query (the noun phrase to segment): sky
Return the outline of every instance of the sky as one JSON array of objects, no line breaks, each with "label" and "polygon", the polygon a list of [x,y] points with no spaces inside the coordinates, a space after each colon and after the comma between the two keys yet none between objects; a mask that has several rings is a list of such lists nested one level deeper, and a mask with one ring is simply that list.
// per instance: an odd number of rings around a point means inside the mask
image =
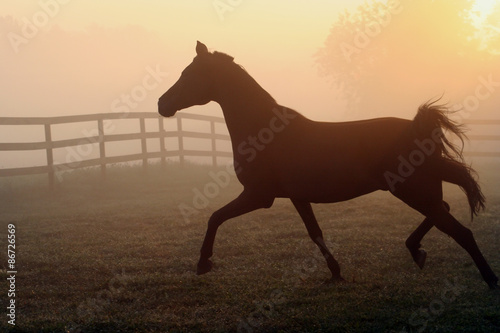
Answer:
[{"label": "sky", "polygon": [[[143,68],[159,65],[168,75],[157,90],[151,92],[140,109],[144,111],[154,111],[154,100],[176,80],[182,70],[194,58],[194,48],[197,40],[204,42],[209,48],[230,54],[266,89],[282,104],[295,108],[315,119],[335,119],[342,116],[342,102],[333,99],[330,84],[318,75],[313,56],[322,45],[328,34],[332,22],[344,8],[352,9],[362,1],[285,1],[241,0],[135,1],[129,0],[93,1],[64,1],[56,0],[24,1],[4,0],[0,6],[0,15],[13,17],[19,20],[27,19],[33,23],[40,15],[41,10],[53,15],[28,42],[13,47],[13,42],[4,35],[2,39],[2,53],[18,65],[14,76],[27,67],[23,63],[38,62],[40,67],[57,66],[59,70],[43,72],[42,67],[34,70],[38,86],[28,82],[27,86],[11,85],[4,81],[2,96],[4,101],[9,100],[8,108],[2,108],[2,116],[52,116],[60,113],[94,113],[105,112],[103,105],[105,99],[114,100],[117,92],[121,89],[127,90],[124,80],[130,80],[128,85],[134,85]],[[78,55],[72,54],[70,50],[58,50],[59,55],[51,56],[49,49],[70,47],[68,43],[52,44],[48,41],[44,46],[43,40],[50,32],[59,29],[77,36],[100,29],[112,29],[111,33],[128,30],[142,35],[135,38],[151,38],[150,54],[143,54],[144,50],[125,48],[117,56],[111,51],[96,58],[92,58],[93,51],[102,54],[103,50],[89,50]],[[103,72],[103,63],[111,67],[119,66],[121,72],[117,77],[114,89],[112,81],[105,80],[105,86],[101,88],[99,80],[93,80],[96,92],[92,92],[92,85],[83,85],[81,81],[93,79],[89,72],[96,71],[96,78]],[[87,87],[96,100],[95,107],[84,100],[79,108],[63,101],[67,99],[85,99],[74,91]],[[45,102],[33,107],[21,97],[23,90],[29,90],[30,95]],[[48,91],[43,79],[54,80],[57,75],[63,83]],[[79,76],[78,67],[85,61],[85,73]],[[55,59],[66,51],[71,58]],[[32,80],[29,74],[22,73],[25,82]],[[130,52],[140,54],[136,57],[121,54]],[[217,112],[217,107],[209,106],[210,112]],[[106,49],[112,46],[103,44],[99,47]],[[51,62],[43,57],[50,57],[55,60]],[[90,110],[84,112],[83,105]],[[60,111],[58,104],[65,109]],[[29,59],[38,56],[38,60]]]},{"label": "sky", "polygon": [[[354,11],[364,0],[269,1],[261,0],[202,0],[164,1],[110,0],[106,1],[88,0],[3,0],[0,5],[0,17],[13,19],[23,26],[29,25],[28,30],[31,36],[20,41],[14,38],[10,26],[0,27],[0,67],[3,77],[0,83],[0,116],[51,116],[65,114],[99,113],[113,111],[113,103],[142,81],[150,68],[165,73],[155,89],[148,92],[147,97],[135,106],[134,111],[156,111],[156,99],[172,85],[194,56],[195,43],[199,39],[211,49],[231,54],[280,104],[288,106],[315,120],[335,121],[350,119],[346,107],[328,80],[320,76],[314,56],[325,43],[333,23],[344,10]],[[478,0],[475,7],[479,12],[479,20],[484,18],[480,10],[487,12],[494,2],[490,0]],[[217,106],[210,105],[201,112],[221,114]]]},{"label": "sky", "polygon": [[[0,116],[41,117],[123,111],[157,112],[157,100],[176,80],[195,55],[196,40],[205,43],[210,49],[230,54],[241,65],[281,104],[293,108],[309,118],[322,121],[340,121],[353,119],[344,101],[328,80],[320,75],[315,56],[326,41],[333,23],[345,10],[354,11],[364,0],[267,1],[263,0],[150,0],[144,1],[122,0],[1,0],[0,8]],[[28,134],[12,127],[0,130],[0,142],[43,141],[43,131],[34,130]],[[19,158],[13,153],[7,158],[0,158],[0,167],[8,165],[7,161],[20,160],[19,166],[29,165],[33,159],[44,159],[44,151],[30,152],[30,157]],[[219,106],[213,103],[203,106],[190,108],[188,112],[223,116]],[[89,129],[75,127],[58,130],[56,125],[53,139],[65,139]],[[374,111],[363,114],[363,118],[382,116]],[[144,94],[134,99],[133,92],[143,88]],[[392,111],[383,116],[402,116]],[[482,0],[483,6],[488,6],[489,0]]]},{"label": "sky", "polygon": [[[199,0],[168,1],[96,0],[3,0],[0,5],[0,15],[4,20],[4,25],[0,27],[0,68],[2,75],[0,82],[0,117],[42,117],[123,111],[157,112],[157,100],[176,80],[195,55],[196,40],[200,40],[213,50],[229,53],[281,104],[291,107],[316,120],[340,120],[345,114],[344,105],[335,95],[329,82],[319,75],[314,56],[327,37],[331,24],[344,9],[352,9],[362,1],[329,1]],[[0,158],[0,167],[17,167],[45,164],[45,151],[3,152]],[[28,133],[15,126],[4,126],[0,132],[0,142],[15,142],[44,141],[43,129],[31,127]],[[58,140],[77,137],[82,133],[94,130],[95,124],[80,123],[66,126],[53,126],[53,139]],[[214,103],[205,106],[190,108],[188,112],[223,116],[220,107]],[[130,100],[133,91],[144,84],[145,79],[148,84],[144,98]],[[55,150],[55,162],[65,163],[71,156],[68,152]],[[122,133],[130,130],[131,125],[124,122]],[[15,21],[19,27],[5,24],[5,20]],[[126,147],[132,154],[141,147]],[[107,144],[107,153],[112,154],[111,144]],[[113,135],[121,132],[117,123]]]}]

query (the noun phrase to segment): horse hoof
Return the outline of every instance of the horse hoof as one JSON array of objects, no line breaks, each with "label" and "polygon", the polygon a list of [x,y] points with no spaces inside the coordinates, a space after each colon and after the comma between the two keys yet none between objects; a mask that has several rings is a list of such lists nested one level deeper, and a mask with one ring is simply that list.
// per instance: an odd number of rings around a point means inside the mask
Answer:
[{"label": "horse hoof", "polygon": [[427,254],[425,250],[419,249],[416,253],[412,254],[413,259],[420,269],[423,269],[426,260]]},{"label": "horse hoof", "polygon": [[197,267],[197,275],[201,275],[209,272],[212,270],[213,264],[210,260],[207,259],[206,261],[199,261]]},{"label": "horse hoof", "polygon": [[488,285],[491,290],[500,290],[500,286],[498,286],[498,279],[497,279],[487,282]]}]

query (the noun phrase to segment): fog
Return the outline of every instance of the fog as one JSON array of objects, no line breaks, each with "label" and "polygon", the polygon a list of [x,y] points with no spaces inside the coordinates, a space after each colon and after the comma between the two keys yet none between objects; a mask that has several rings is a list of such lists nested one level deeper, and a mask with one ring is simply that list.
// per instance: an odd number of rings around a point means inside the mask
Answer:
[{"label": "fog", "polygon": [[[258,1],[105,1],[68,1],[56,0],[22,1],[7,0],[0,5],[0,73],[0,117],[40,117],[117,112],[157,112],[157,99],[176,81],[184,67],[190,63],[195,54],[194,46],[199,39],[211,49],[230,54],[281,104],[295,109],[311,119],[326,121],[338,121],[386,116],[412,118],[419,104],[443,94],[443,101],[475,109],[462,118],[498,118],[500,74],[494,38],[489,39],[489,49],[477,41],[475,48],[483,50],[470,57],[454,58],[457,42],[447,39],[447,34],[462,23],[436,18],[409,6],[406,1],[398,2],[394,9],[364,41],[359,35],[364,23],[361,19],[342,20],[340,15],[346,11],[353,13],[363,1],[274,2]],[[44,140],[43,127],[0,126],[0,142],[31,142]],[[0,167],[44,165],[45,151],[1,152]],[[54,126],[53,140],[80,137],[83,132],[96,128],[92,122],[65,126]],[[427,49],[417,49],[427,41],[416,41],[410,32],[426,26],[428,37],[444,27],[441,38],[431,40]],[[223,116],[217,104],[211,103],[202,107],[193,107],[188,112]],[[133,130],[139,125],[116,119],[113,134]],[[401,20],[411,12],[423,26],[406,24]],[[63,150],[55,154],[55,160],[64,163],[68,154]],[[134,143],[126,146],[132,153],[141,148]],[[376,63],[381,54],[391,54],[386,61]],[[112,156],[125,147],[107,148]],[[402,32],[407,43],[403,48],[395,43],[401,40]],[[450,44],[450,53],[444,54],[439,47]],[[368,14],[368,27],[375,20]],[[395,54],[399,54],[399,61],[393,62]],[[364,65],[368,62],[376,65],[369,68]]]}]

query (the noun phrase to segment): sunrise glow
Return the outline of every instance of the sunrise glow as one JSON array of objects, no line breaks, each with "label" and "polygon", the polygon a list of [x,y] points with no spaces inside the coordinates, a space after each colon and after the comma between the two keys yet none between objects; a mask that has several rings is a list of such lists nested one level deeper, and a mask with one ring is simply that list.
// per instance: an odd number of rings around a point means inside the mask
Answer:
[{"label": "sunrise glow", "polygon": [[145,0],[0,0],[0,224],[2,299],[1,332],[386,332],[499,332],[500,217],[500,0],[338,0],[300,1],[280,0]]},{"label": "sunrise glow", "polygon": [[476,0],[474,4],[473,9],[472,15],[474,21],[477,26],[481,26],[487,18],[491,13],[495,6],[497,2],[496,0]]}]

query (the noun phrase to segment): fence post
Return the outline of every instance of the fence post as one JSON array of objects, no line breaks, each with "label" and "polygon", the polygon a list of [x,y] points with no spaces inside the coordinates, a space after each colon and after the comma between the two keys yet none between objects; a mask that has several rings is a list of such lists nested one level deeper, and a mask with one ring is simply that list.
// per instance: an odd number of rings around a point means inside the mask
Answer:
[{"label": "fence post", "polygon": [[[166,165],[170,155],[167,138],[171,137],[175,132],[167,134],[164,118],[152,113],[145,114],[141,113],[131,113],[131,118],[140,120],[140,132],[120,134],[105,133],[108,124],[103,124],[110,119],[125,118],[111,114],[68,116],[40,118],[0,117],[0,125],[31,125],[44,126],[45,140],[29,143],[6,143],[0,142],[0,152],[7,151],[46,150],[46,164],[41,166],[9,169],[0,168],[0,177],[20,175],[41,174],[47,173],[50,189],[54,188],[57,184],[55,179],[56,173],[73,168],[90,167],[100,167],[102,180],[107,177],[107,164],[117,161],[124,162],[142,160],[145,170],[148,166],[148,158],[160,158],[162,165]],[[217,150],[217,141],[219,136],[224,141],[226,136],[217,135],[216,130],[216,122],[221,122],[220,118],[190,114],[189,115],[177,114],[177,123],[178,150],[171,153],[178,153],[180,166],[185,166],[186,156],[195,155],[212,157],[212,164],[216,166],[220,155],[226,156],[226,154],[220,154]],[[87,134],[85,137],[65,140],[53,140],[51,131],[54,124],[62,124],[88,121],[97,122],[98,135],[93,135],[90,139]],[[88,144],[99,144],[99,157],[86,160],[77,158],[74,162],[70,158],[76,159],[68,154],[66,163],[57,163],[54,159],[54,147],[61,148],[78,146]],[[112,141],[135,140],[141,139],[141,154],[134,154],[112,157],[106,155],[106,142]],[[146,131],[146,119],[158,117],[159,124],[160,152],[148,152],[147,141],[149,137],[156,139],[156,133]],[[182,119],[192,119],[210,122],[211,134],[203,133],[194,133],[183,131]],[[212,151],[210,155],[206,151],[190,150],[184,150],[184,135],[188,137],[211,140]],[[487,153],[491,156],[498,157],[500,153]],[[483,135],[480,139],[485,139]]]},{"label": "fence post", "polygon": [[141,143],[141,152],[143,155],[142,164],[143,162],[143,170],[146,171],[148,166],[147,151],[147,144],[145,122],[145,118],[141,117],[140,120]]},{"label": "fence post", "polygon": [[182,121],[182,117],[179,115],[177,118],[178,141],[179,151],[179,158],[180,166],[183,167],[184,165],[184,158],[183,139]]},{"label": "fence post", "polygon": [[163,169],[166,165],[166,161],[165,152],[166,152],[165,145],[165,135],[163,118],[162,117],[158,117],[159,123],[159,134],[160,144],[161,162],[161,166]]},{"label": "fence post", "polygon": [[106,164],[105,157],[106,159],[105,148],[105,143],[103,119],[98,119],[98,123],[99,143],[99,148],[101,164],[100,166],[101,168],[101,178],[103,182],[105,181],[106,177]]},{"label": "fence post", "polygon": [[45,139],[47,146],[46,151],[46,155],[48,170],[49,187],[53,190],[54,184],[54,178],[53,155],[52,146],[51,129],[51,125],[52,124],[48,123],[44,125],[45,129]]}]

